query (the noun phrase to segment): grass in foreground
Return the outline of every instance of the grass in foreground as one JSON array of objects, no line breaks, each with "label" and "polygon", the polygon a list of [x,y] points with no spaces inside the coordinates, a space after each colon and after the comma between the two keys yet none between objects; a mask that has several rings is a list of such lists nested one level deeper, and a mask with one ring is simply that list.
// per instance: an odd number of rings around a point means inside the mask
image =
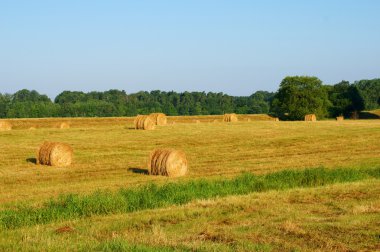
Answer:
[{"label": "grass in foreground", "polygon": [[[84,219],[71,220],[9,230],[0,230],[0,251],[169,251],[333,251],[378,251],[380,242],[379,218],[380,214],[380,180],[373,179],[347,183],[341,183],[314,188],[298,188],[289,190],[231,196],[218,199],[196,200],[185,205],[120,214],[101,216],[94,216]],[[69,225],[74,231],[57,234],[56,229]]]},{"label": "grass in foreground", "polygon": [[133,189],[122,189],[116,192],[100,191],[87,196],[80,196],[71,194],[50,201],[40,208],[36,208],[25,206],[14,209],[4,210],[0,212],[0,227],[3,229],[11,229],[19,227],[88,217],[96,215],[107,215],[112,214],[134,212],[146,209],[152,209],[166,207],[172,205],[181,205],[196,199],[208,199],[218,197],[224,197],[230,195],[241,195],[253,192],[260,192],[272,190],[282,190],[300,187],[312,187],[344,182],[351,182],[371,178],[380,178],[380,167],[373,169],[336,169],[332,170],[323,168],[307,169],[302,171],[292,170],[287,170],[261,176],[257,176],[247,173],[232,179],[206,180],[197,180],[188,182],[176,183],[170,183],[160,186],[151,184]]}]

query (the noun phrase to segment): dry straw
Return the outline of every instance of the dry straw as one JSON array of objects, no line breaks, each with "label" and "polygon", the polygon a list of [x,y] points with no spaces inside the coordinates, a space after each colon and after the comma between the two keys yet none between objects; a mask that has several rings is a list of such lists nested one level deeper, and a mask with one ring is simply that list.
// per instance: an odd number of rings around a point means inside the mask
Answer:
[{"label": "dry straw", "polygon": [[7,131],[12,129],[12,124],[9,122],[5,120],[1,120],[0,123],[0,131]]},{"label": "dry straw", "polygon": [[165,114],[161,113],[153,113],[149,115],[149,116],[156,125],[166,125],[167,123],[167,118]]},{"label": "dry straw", "polygon": [[59,128],[62,129],[66,129],[70,128],[70,124],[66,122],[63,122],[59,124]]},{"label": "dry straw", "polygon": [[305,114],[305,119],[303,120],[308,121],[314,121],[312,122],[317,121],[316,116],[315,114],[307,114],[306,116]]},{"label": "dry straw", "polygon": [[344,117],[343,116],[339,116],[335,118],[337,119],[335,120],[340,121],[344,121]]},{"label": "dry straw", "polygon": [[234,113],[230,113],[232,114],[224,114],[223,121],[226,122],[237,122],[238,120],[237,115]]},{"label": "dry straw", "polygon": [[149,117],[151,116],[143,115],[138,115],[135,119],[134,121],[135,129],[150,130],[156,129],[155,128],[155,124],[151,118]]},{"label": "dry straw", "polygon": [[72,161],[73,151],[71,147],[68,144],[55,142],[49,142],[45,141],[40,147],[37,153],[37,164],[47,165],[54,166],[61,166],[61,167],[70,165]]},{"label": "dry straw", "polygon": [[148,168],[149,174],[154,175],[159,175],[171,177],[177,177],[184,176],[187,172],[188,168],[188,164],[185,153],[183,151],[171,149],[156,149],[150,154],[148,164]]}]

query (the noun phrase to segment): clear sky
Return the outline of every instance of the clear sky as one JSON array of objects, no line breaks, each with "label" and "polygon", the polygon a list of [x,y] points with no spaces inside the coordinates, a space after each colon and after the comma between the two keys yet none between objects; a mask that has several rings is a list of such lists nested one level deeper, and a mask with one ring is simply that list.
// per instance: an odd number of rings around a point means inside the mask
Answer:
[{"label": "clear sky", "polygon": [[214,0],[18,0],[0,0],[0,92],[14,92],[22,88],[33,89],[53,97],[64,90],[97,91],[112,89],[121,89],[129,93],[142,90],[209,91],[224,92],[233,95],[248,95],[258,90],[275,91],[283,78],[288,75],[311,75],[319,77],[326,84],[336,83],[344,79],[350,81],[380,77],[380,0],[336,0],[294,1]]}]

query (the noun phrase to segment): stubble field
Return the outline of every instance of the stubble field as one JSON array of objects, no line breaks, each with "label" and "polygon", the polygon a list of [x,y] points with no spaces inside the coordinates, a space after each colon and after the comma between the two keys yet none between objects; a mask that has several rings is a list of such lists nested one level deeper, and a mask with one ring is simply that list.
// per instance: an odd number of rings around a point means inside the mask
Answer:
[{"label": "stubble field", "polygon": [[[221,116],[169,117],[167,126],[158,126],[154,131],[133,130],[133,118],[59,119],[35,119],[11,120],[14,130],[0,132],[0,250],[34,250],[38,251],[77,250],[164,250],[234,251],[329,250],[380,250],[380,120],[360,120],[304,122],[276,122],[263,115],[241,116],[238,123],[222,123]],[[186,177],[172,178],[145,175],[148,155],[153,149],[162,147],[181,149],[186,153],[189,164],[189,172]],[[69,143],[74,148],[74,163],[69,167],[63,168],[34,165],[36,150],[44,140]],[[137,195],[150,193],[152,182],[156,187],[155,196],[145,205],[136,201],[136,209],[119,205],[101,210],[104,198],[96,195],[106,193],[111,201],[118,199],[121,187]],[[195,187],[209,194],[195,193],[184,200],[164,200],[160,198],[167,184],[190,191]],[[76,208],[62,218],[52,215],[53,202],[73,194],[76,198],[74,203],[63,200],[63,207],[73,204]],[[315,170],[326,173],[320,179],[315,172],[313,182],[302,180],[284,186],[287,171],[306,178]],[[248,190],[242,189],[238,186],[247,182],[247,173],[255,175],[261,184]],[[98,209],[88,211],[87,198],[99,202]],[[70,122],[71,128],[63,129],[54,128],[58,122]],[[217,180],[224,185],[218,190],[213,187]],[[244,182],[227,183],[237,178]],[[269,179],[270,174],[278,177]],[[224,188],[232,189],[222,193]],[[337,172],[331,175],[329,171]]]}]

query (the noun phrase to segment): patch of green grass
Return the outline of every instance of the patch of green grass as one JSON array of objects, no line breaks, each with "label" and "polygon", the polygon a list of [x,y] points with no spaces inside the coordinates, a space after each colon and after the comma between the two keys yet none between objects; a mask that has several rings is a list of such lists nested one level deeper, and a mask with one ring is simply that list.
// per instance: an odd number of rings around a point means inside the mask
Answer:
[{"label": "patch of green grass", "polygon": [[152,251],[157,252],[155,251],[162,252],[183,251],[190,251],[188,250],[176,250],[172,248],[166,247],[150,247],[143,245],[132,245],[128,242],[124,240],[120,239],[115,239],[113,240],[107,241],[100,244],[95,248],[95,251],[113,252],[114,251],[123,252],[121,251],[136,252],[148,252]]},{"label": "patch of green grass", "polygon": [[61,196],[57,199],[53,199],[48,202],[41,208],[34,208],[25,206],[14,209],[4,210],[0,212],[0,227],[3,229],[11,229],[24,226],[29,226],[39,224],[44,224],[57,221],[89,217],[96,215],[103,215],[132,212],[148,209],[152,209],[166,207],[172,205],[181,205],[196,199],[207,199],[232,195],[241,195],[253,192],[261,192],[271,190],[284,190],[299,187],[313,187],[336,183],[349,182],[357,181],[369,178],[380,178],[380,167],[373,169],[334,169],[332,170],[323,168],[307,169],[302,171],[292,170],[286,170],[265,175],[257,176],[250,173],[246,173],[233,179],[203,180],[196,180],[188,182],[176,183],[170,183],[160,186],[154,184],[150,184],[132,189],[121,189],[117,192],[101,191],[86,196],[72,195]]}]

